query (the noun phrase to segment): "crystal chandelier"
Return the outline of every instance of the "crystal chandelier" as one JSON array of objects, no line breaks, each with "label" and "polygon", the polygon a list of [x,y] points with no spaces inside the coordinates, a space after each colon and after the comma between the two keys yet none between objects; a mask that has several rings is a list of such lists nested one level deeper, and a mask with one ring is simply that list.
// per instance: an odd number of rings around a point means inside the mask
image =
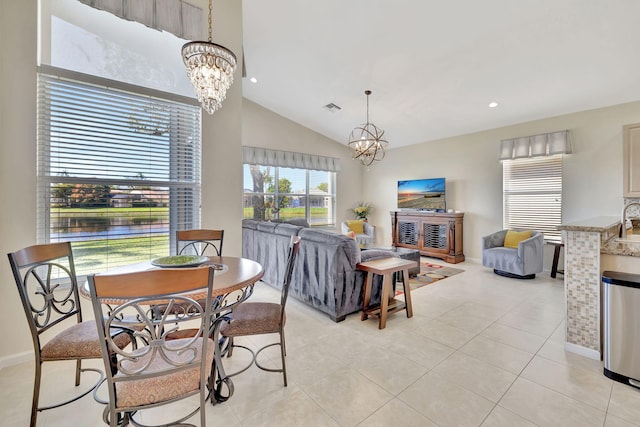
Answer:
[{"label": "crystal chandelier", "polygon": [[233,82],[233,75],[237,62],[234,53],[220,45],[212,43],[212,0],[209,0],[208,31],[208,42],[202,41],[194,41],[186,43],[182,48],[182,56],[190,80],[196,91],[197,97],[206,111],[211,114],[218,110],[226,96],[227,91]]},{"label": "crystal chandelier", "polygon": [[385,155],[385,149],[388,145],[388,141],[383,138],[385,132],[369,122],[369,96],[372,92],[369,90],[364,90],[367,97],[367,115],[366,122],[363,126],[354,128],[350,136],[348,146],[354,150],[352,158],[360,161],[364,166],[369,166],[375,161],[379,161],[383,159]]}]

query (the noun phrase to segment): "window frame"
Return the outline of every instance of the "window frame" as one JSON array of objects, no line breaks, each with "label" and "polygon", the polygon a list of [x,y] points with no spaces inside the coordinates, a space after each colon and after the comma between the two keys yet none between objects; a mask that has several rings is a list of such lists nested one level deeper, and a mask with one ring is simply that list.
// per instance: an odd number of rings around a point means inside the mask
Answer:
[{"label": "window frame", "polygon": [[[51,211],[53,202],[50,185],[59,183],[76,184],[109,185],[111,189],[140,186],[149,187],[150,191],[166,191],[168,216],[166,255],[172,254],[175,249],[175,233],[177,229],[199,228],[201,217],[201,195],[202,113],[196,101],[190,98],[49,66],[39,66],[38,71],[38,93],[37,204],[37,243],[48,243],[53,241],[74,240],[68,237],[52,237]],[[58,81],[76,87],[78,91],[89,87],[104,94],[111,93],[125,94],[133,100],[131,105],[149,105],[167,109],[168,121],[166,142],[167,153],[156,156],[159,162],[168,162],[164,169],[166,176],[161,178],[161,173],[151,179],[130,177],[108,177],[105,171],[102,176],[91,176],[78,172],[78,176],[56,173],[51,165],[54,134],[51,129],[56,129],[57,118],[50,108],[52,97],[56,97],[40,80],[46,80],[48,84]],[[79,124],[69,121],[59,127],[64,130],[79,128]],[[109,264],[107,253],[105,266],[107,270],[123,263]],[[151,135],[142,142],[148,143],[150,151],[156,149],[151,143]],[[120,237],[108,239],[99,238],[93,240],[112,242]],[[123,141],[124,150],[136,150]],[[118,130],[126,133],[124,124],[120,123]],[[76,266],[80,277],[86,272]],[[150,252],[146,260],[154,258],[154,254]],[[88,145],[81,134],[79,141]],[[90,156],[85,151],[83,161]],[[137,151],[131,151],[132,160]],[[67,154],[68,160],[75,154]],[[149,170],[153,170],[154,166],[149,165]],[[86,131],[85,135],[90,135],[91,131]],[[153,193],[159,198],[161,193]],[[94,137],[95,146],[99,145]],[[90,272],[103,271],[95,269]],[[102,119],[110,117],[106,114]]]},{"label": "window frame", "polygon": [[[245,162],[243,165],[243,175],[246,176],[244,168],[252,166],[266,167],[273,168],[272,175],[274,182],[274,192],[265,191],[258,193],[251,191],[247,191],[246,183],[243,177],[243,219],[262,219],[266,220],[277,219],[281,219],[278,214],[271,212],[267,209],[264,218],[249,217],[245,217],[244,212],[244,208],[253,206],[248,206],[246,202],[256,196],[269,197],[273,197],[274,201],[279,199],[279,197],[304,197],[304,202],[305,214],[304,218],[311,227],[327,227],[331,228],[336,226],[336,204],[337,194],[336,190],[337,172],[333,171],[312,169],[289,166],[284,166],[265,165]],[[332,201],[326,222],[318,224],[313,221],[311,209],[313,208],[311,198],[315,196],[311,193],[310,180],[311,171],[317,171],[328,174],[328,185],[331,190],[326,197],[330,197]],[[281,193],[278,185],[280,178],[280,169],[288,169],[304,171],[305,177],[305,187],[304,194],[296,193]]]}]

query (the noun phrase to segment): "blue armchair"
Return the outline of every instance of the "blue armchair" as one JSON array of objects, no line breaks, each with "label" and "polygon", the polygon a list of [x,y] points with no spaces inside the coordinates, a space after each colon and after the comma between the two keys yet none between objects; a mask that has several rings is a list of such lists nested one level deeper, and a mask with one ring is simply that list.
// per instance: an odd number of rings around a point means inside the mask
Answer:
[{"label": "blue armchair", "polygon": [[495,273],[502,276],[523,279],[531,279],[535,278],[535,274],[543,271],[543,234],[536,231],[531,231],[531,237],[519,242],[517,248],[504,247],[505,240],[508,230],[502,230],[482,238],[482,260],[483,266],[493,268]]}]

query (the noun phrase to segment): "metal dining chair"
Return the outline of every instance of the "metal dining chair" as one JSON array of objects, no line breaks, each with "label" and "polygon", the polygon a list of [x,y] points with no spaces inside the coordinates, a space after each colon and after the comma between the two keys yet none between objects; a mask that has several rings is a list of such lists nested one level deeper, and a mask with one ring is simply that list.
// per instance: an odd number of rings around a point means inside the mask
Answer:
[{"label": "metal dining chair", "polygon": [[[101,359],[102,355],[95,321],[83,321],[71,244],[67,242],[30,246],[9,254],[8,257],[31,334],[35,357],[35,373],[30,422],[31,427],[36,425],[38,412],[59,407],[75,401],[95,390],[105,378],[101,370],[89,368],[82,368],[82,359]],[[67,401],[40,407],[40,391],[43,363],[55,361],[76,361],[75,374],[75,386],[79,387],[81,373],[87,371],[97,372],[100,376],[93,386]],[[131,343],[131,337],[122,329],[110,330],[110,337],[116,349],[122,349]],[[115,366],[111,357],[111,363],[107,370],[111,371]]]},{"label": "metal dining chair", "polygon": [[[102,356],[105,366],[109,366],[111,353],[116,353],[118,372],[107,371],[108,403],[104,413],[104,421],[111,426],[130,423],[141,426],[144,410],[175,402],[198,395],[199,402],[194,410],[178,411],[178,407],[166,412],[172,416],[179,411],[178,419],[161,425],[192,425],[185,422],[199,411],[201,427],[206,426],[205,403],[208,393],[207,385],[214,356],[214,343],[209,337],[214,271],[212,267],[195,267],[197,268],[164,269],[118,274],[90,275],[88,281],[95,318],[103,320],[97,322],[101,342]],[[107,330],[124,326],[133,331],[139,346],[133,349],[118,350],[117,344],[108,337]],[[195,333],[188,337],[173,339],[166,337],[170,332],[179,333],[182,328],[193,329],[195,325]],[[194,299],[206,294],[204,307]],[[159,303],[166,305],[167,310],[160,312],[156,309]]]},{"label": "metal dining chair", "polygon": [[192,254],[202,256],[215,252],[215,255],[221,256],[224,236],[224,230],[202,229],[196,229],[192,230],[180,230],[176,232],[176,254],[180,255],[185,254]]},{"label": "metal dining chair", "polygon": [[[255,363],[258,368],[266,371],[283,373],[284,386],[287,386],[286,364],[285,360],[286,352],[284,329],[286,318],[285,308],[292,276],[295,260],[298,253],[301,240],[299,236],[291,236],[281,293],[280,303],[262,302],[243,302],[233,309],[228,322],[223,322],[220,328],[220,334],[229,340],[226,349],[227,357],[231,357],[234,348],[238,347],[249,351],[252,355],[252,361],[246,366],[228,377],[242,373]],[[264,334],[275,334],[279,334],[279,341],[265,346],[256,351],[242,345],[237,344],[233,341],[237,337]],[[265,349],[276,345],[280,346],[282,368],[268,368],[258,362],[258,355]]]},{"label": "metal dining chair", "polygon": [[[211,255],[221,256],[224,236],[224,230],[202,229],[195,229],[191,230],[178,230],[176,233],[176,255],[196,255],[200,256]],[[165,307],[159,306],[159,310],[165,310]],[[198,301],[203,305],[205,300]],[[177,333],[170,336],[177,336]],[[177,308],[174,305],[174,310]]]}]

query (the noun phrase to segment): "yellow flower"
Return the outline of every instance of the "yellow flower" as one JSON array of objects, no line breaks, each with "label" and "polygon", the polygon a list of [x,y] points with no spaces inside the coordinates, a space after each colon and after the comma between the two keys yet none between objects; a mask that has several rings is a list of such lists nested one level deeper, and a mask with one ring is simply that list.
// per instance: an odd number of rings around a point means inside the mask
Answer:
[{"label": "yellow flower", "polygon": [[371,205],[368,203],[359,203],[356,207],[352,209],[352,212],[356,218],[363,219],[367,219],[371,210]]}]

